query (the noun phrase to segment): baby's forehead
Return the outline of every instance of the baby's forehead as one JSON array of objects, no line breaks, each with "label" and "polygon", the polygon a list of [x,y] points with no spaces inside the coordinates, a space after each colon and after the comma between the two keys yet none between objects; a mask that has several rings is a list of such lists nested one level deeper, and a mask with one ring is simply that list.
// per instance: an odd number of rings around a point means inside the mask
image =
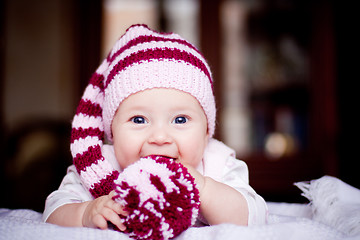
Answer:
[{"label": "baby's forehead", "polygon": [[151,104],[155,104],[154,107],[157,105],[162,105],[164,104],[181,106],[186,107],[190,107],[193,105],[197,105],[203,110],[200,103],[198,99],[189,93],[184,91],[171,88],[153,88],[144,90],[131,94],[122,101],[119,106],[124,105],[131,104],[140,106],[145,104],[147,105]]},{"label": "baby's forehead", "polygon": [[154,97],[154,95],[156,95],[160,97],[165,97],[172,96],[176,95],[180,97],[189,97],[189,96],[195,99],[197,98],[195,97],[188,92],[174,88],[160,87],[155,87],[157,88],[152,88],[146,89],[136,92],[130,94],[127,98],[128,98],[135,95],[147,97]]}]

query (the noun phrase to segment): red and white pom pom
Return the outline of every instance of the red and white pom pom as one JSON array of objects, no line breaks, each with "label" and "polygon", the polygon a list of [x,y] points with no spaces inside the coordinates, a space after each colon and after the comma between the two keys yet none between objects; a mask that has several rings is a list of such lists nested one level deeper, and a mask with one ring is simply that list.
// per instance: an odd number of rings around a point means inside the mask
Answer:
[{"label": "red and white pom pom", "polygon": [[167,239],[175,237],[195,223],[199,210],[200,203],[199,192],[195,185],[194,179],[183,165],[165,157],[157,156],[151,156],[146,158],[143,158],[126,168],[115,181],[116,187],[116,195],[113,199],[120,203],[129,214],[128,216],[123,218],[124,224],[127,228],[126,232],[132,237],[138,239]]}]

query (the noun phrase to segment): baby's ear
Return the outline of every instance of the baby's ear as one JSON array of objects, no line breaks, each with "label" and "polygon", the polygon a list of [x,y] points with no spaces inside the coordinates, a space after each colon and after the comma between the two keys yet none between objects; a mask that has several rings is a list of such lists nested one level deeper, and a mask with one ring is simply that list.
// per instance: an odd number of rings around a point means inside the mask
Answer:
[{"label": "baby's ear", "polygon": [[207,133],[205,137],[205,142],[208,143],[210,139],[210,135],[208,130]]}]

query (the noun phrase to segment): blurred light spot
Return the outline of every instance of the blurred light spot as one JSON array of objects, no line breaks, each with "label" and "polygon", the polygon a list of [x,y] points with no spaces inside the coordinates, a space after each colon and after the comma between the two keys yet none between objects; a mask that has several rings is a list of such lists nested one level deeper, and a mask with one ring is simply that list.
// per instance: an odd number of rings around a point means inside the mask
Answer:
[{"label": "blurred light spot", "polygon": [[277,160],[282,157],[290,155],[294,153],[296,149],[296,144],[294,138],[290,135],[277,132],[268,135],[265,142],[265,151],[268,157],[269,156],[272,160]]}]

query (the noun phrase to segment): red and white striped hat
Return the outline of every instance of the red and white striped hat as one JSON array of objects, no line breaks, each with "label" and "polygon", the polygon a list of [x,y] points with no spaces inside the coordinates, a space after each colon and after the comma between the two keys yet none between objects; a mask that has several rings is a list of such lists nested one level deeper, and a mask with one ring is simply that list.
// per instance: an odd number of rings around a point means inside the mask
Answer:
[{"label": "red and white striped hat", "polygon": [[178,35],[173,33],[169,34],[161,33],[151,30],[145,25],[132,25],[126,32],[115,44],[108,56],[98,68],[91,78],[89,84],[85,90],[76,112],[72,123],[71,144],[71,151],[75,165],[83,183],[95,198],[107,194],[115,187],[113,181],[120,175],[103,156],[101,150],[105,137],[112,143],[111,124],[117,109],[121,102],[130,95],[143,90],[155,88],[168,88],[180,90],[188,93],[196,98],[204,110],[208,123],[208,131],[211,138],[215,129],[215,120],[216,114],[215,101],[213,93],[213,82],[210,69],[204,57],[193,45]]}]

